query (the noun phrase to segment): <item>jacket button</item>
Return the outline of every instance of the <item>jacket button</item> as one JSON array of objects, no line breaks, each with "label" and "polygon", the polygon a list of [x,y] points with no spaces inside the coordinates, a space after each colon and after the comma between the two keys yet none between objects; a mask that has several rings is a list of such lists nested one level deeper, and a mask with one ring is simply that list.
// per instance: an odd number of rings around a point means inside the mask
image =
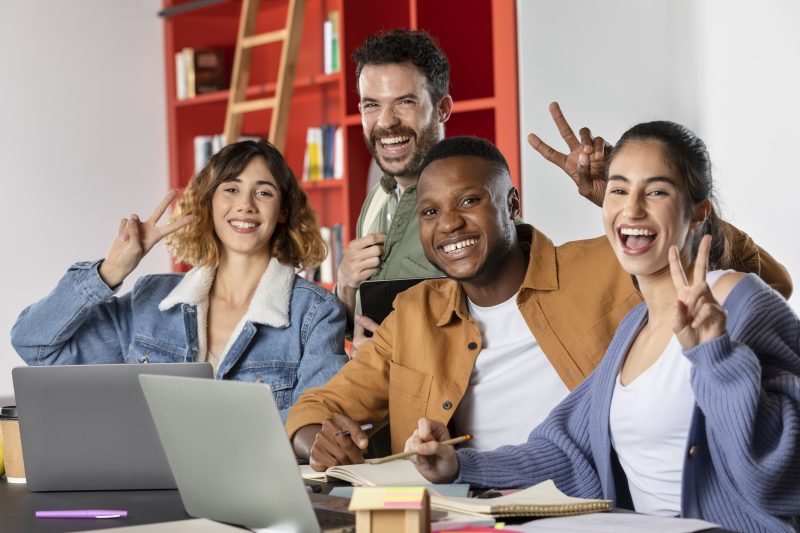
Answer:
[{"label": "jacket button", "polygon": [[449,401],[444,401],[442,405],[443,409],[448,410],[450,410],[452,407],[452,403]]},{"label": "jacket button", "polygon": [[476,342],[470,342],[468,345],[468,349],[473,350],[475,350],[478,346]]},{"label": "jacket button", "polygon": [[699,451],[699,446],[696,444],[694,444],[689,447],[688,454],[688,458],[690,459],[694,459],[698,453]]}]

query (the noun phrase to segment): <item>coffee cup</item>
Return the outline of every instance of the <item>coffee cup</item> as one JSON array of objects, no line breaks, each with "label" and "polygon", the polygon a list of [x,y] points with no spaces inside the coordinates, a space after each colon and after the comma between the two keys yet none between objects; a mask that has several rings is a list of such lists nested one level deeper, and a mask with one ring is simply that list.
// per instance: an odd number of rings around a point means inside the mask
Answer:
[{"label": "coffee cup", "polygon": [[16,406],[7,406],[0,408],[0,433],[2,437],[4,457],[5,475],[9,483],[26,483],[19,427],[19,421]]}]

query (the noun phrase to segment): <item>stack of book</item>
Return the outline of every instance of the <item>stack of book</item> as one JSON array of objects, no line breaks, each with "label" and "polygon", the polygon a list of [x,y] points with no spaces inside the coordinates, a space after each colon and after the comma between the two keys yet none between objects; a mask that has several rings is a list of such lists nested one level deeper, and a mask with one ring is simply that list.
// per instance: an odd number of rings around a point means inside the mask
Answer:
[{"label": "stack of book", "polygon": [[227,89],[225,63],[225,56],[223,50],[215,48],[201,49],[184,48],[175,54],[176,90],[176,95],[179,100],[193,98],[197,95]]},{"label": "stack of book", "polygon": [[307,141],[304,160],[303,181],[319,181],[325,179],[341,179],[343,174],[343,133],[341,128],[330,124],[324,124],[319,127],[312,127],[307,129]]}]

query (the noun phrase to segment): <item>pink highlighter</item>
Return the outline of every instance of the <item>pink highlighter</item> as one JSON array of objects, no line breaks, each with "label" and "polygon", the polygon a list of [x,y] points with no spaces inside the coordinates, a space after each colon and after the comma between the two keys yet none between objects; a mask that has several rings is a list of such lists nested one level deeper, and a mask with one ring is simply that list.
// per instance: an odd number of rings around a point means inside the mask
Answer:
[{"label": "pink highlighter", "polygon": [[116,518],[127,517],[127,511],[123,510],[43,510],[41,511],[36,511],[35,514],[36,518],[84,518],[93,519]]}]

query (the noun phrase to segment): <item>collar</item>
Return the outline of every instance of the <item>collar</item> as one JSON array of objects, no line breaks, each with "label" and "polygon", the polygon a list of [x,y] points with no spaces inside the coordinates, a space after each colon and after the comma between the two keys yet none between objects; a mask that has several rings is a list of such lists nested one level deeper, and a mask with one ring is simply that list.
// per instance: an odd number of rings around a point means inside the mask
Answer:
[{"label": "collar", "polygon": [[[381,187],[385,193],[390,194],[394,193],[397,189],[398,184],[395,178],[391,176],[385,174],[381,177],[380,182]],[[407,187],[404,193],[415,189],[417,185],[415,183]]]},{"label": "collar", "polygon": [[[556,250],[551,240],[532,226],[525,224],[516,224],[516,230],[520,244],[529,255],[529,260],[526,274],[520,287],[520,293],[526,289],[550,291],[558,289]],[[436,325],[441,327],[452,321],[454,314],[462,320],[469,320],[469,315],[462,285],[453,280],[448,280],[449,295],[445,296],[447,303]]]},{"label": "collar", "polygon": [[[273,257],[259,282],[243,320],[248,322],[262,324],[273,327],[289,327],[289,305],[294,279],[294,269],[290,266],[283,264]],[[216,268],[208,267],[195,267],[184,275],[183,280],[159,303],[159,310],[164,311],[177,305],[184,304],[197,306],[207,302],[209,293],[216,274]]]}]

